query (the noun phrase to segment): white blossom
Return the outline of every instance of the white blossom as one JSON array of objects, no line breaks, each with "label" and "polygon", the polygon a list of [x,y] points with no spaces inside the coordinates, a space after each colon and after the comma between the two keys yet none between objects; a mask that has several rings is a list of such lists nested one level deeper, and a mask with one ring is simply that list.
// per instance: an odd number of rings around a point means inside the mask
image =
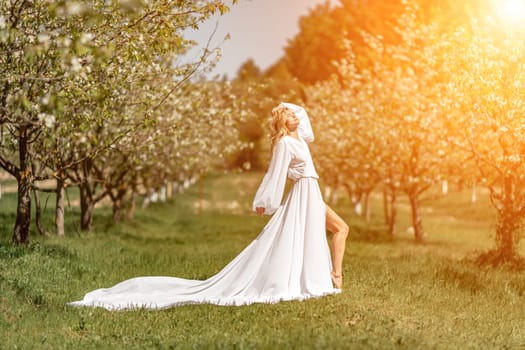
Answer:
[{"label": "white blossom", "polygon": [[519,154],[512,154],[514,155],[509,155],[508,157],[508,161],[510,162],[517,163],[521,161],[521,158]]},{"label": "white blossom", "polygon": [[72,16],[78,15],[82,14],[84,10],[84,6],[82,3],[78,2],[72,2],[70,1],[66,3],[66,11],[67,15]]},{"label": "white blossom", "polygon": [[43,96],[41,100],[42,104],[46,106],[49,104],[50,100],[50,96],[51,95],[47,94]]},{"label": "white blossom", "polygon": [[40,113],[39,112],[38,117],[39,122],[44,123],[45,126],[49,128],[51,128],[54,126],[55,122],[55,116],[51,114],[45,113]]},{"label": "white blossom", "polygon": [[50,35],[46,33],[39,33],[37,37],[38,42],[44,44],[44,45],[48,45],[50,43],[50,39],[51,39]]},{"label": "white blossom", "polygon": [[4,16],[0,15],[0,29],[5,29],[7,25],[7,24],[6,20]]},{"label": "white blossom", "polygon": [[74,72],[78,72],[81,70],[82,66],[78,57],[75,56],[71,58],[70,63],[71,70]]},{"label": "white blossom", "polygon": [[95,36],[91,33],[82,33],[80,37],[80,43],[83,45],[85,45],[91,42],[94,37]]},{"label": "white blossom", "polygon": [[64,37],[62,41],[62,45],[67,48],[68,47],[70,47],[72,41],[71,40],[69,37]]}]

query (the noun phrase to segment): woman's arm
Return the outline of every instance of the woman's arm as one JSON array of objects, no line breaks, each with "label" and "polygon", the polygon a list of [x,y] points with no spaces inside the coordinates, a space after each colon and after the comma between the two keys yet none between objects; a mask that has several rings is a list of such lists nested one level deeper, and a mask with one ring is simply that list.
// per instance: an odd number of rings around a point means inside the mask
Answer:
[{"label": "woman's arm", "polygon": [[314,141],[314,136],[310,121],[308,115],[306,111],[303,107],[290,103],[283,103],[282,104],[291,110],[292,110],[299,120],[298,132],[299,136],[309,143]]},{"label": "woman's arm", "polygon": [[259,214],[263,214],[272,215],[278,208],[280,206],[286,182],[288,167],[292,158],[292,155],[285,140],[281,139],[275,147],[269,167],[257,191],[253,202],[252,209]]}]

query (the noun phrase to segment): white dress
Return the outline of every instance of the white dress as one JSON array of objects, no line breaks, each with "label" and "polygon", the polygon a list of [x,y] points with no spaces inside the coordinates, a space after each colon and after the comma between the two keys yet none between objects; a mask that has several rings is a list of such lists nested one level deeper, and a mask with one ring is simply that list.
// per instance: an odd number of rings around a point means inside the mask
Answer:
[{"label": "white dress", "polygon": [[[298,128],[300,140],[286,135],[277,143],[268,169],[254,199],[253,208],[265,207],[265,214],[274,214],[257,238],[253,241],[235,258],[217,274],[205,280],[191,280],[173,277],[156,276],[131,278],[110,288],[97,289],[85,295],[83,300],[68,303],[74,306],[102,307],[111,310],[119,310],[140,308],[149,309],[164,309],[185,304],[245,305],[255,303],[273,303],[289,300],[301,300],[341,292],[333,287],[331,280],[331,259],[325,231],[325,207],[317,181],[318,176],[314,167],[307,143],[313,141],[313,135],[307,115],[302,107],[291,105],[301,121]],[[285,201],[281,204],[287,177],[295,181]]]}]

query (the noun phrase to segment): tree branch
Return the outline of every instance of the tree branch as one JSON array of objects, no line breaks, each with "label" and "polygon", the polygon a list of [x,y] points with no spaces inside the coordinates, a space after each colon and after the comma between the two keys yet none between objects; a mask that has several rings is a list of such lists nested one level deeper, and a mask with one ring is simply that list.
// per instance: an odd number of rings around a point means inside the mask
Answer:
[{"label": "tree branch", "polygon": [[18,178],[20,169],[14,164],[13,163],[9,161],[1,155],[0,156],[0,167],[1,167],[10,174],[16,178]]}]

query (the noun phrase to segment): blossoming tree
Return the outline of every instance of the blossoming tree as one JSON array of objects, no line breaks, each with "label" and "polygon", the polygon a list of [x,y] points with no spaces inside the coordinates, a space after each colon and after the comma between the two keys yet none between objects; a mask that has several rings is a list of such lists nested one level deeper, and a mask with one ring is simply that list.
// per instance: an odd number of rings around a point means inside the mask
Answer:
[{"label": "blossoming tree", "polygon": [[481,183],[489,189],[491,201],[497,213],[496,237],[496,248],[480,256],[480,261],[496,265],[519,260],[517,249],[522,235],[521,230],[525,216],[525,129],[523,123],[525,108],[523,97],[525,90],[525,45],[522,39],[525,32],[525,27],[494,16],[488,16],[481,19],[474,19],[467,25],[459,29],[448,38],[446,51],[448,55],[447,64],[442,66],[442,73],[448,77],[447,98],[443,106],[448,116],[454,137],[452,141],[458,149],[468,152],[475,162]]},{"label": "blossoming tree", "polygon": [[[167,99],[195,70],[201,64],[183,64],[172,60],[193,44],[183,38],[185,28],[196,28],[200,22],[217,12],[225,12],[229,8],[221,1],[179,1],[175,3],[166,0],[153,2],[123,1],[118,2],[96,1],[88,4],[83,2],[6,1],[0,2],[0,165],[18,180],[18,204],[13,239],[16,243],[28,243],[31,206],[30,190],[37,178],[30,167],[34,159],[40,159],[56,179],[63,180],[68,169],[89,164],[96,157],[112,146],[125,135],[131,133],[141,124],[154,117],[153,111]],[[91,138],[93,129],[100,130],[107,126],[120,126],[104,139]],[[170,83],[163,85],[153,76],[161,76],[161,81]]]}]

